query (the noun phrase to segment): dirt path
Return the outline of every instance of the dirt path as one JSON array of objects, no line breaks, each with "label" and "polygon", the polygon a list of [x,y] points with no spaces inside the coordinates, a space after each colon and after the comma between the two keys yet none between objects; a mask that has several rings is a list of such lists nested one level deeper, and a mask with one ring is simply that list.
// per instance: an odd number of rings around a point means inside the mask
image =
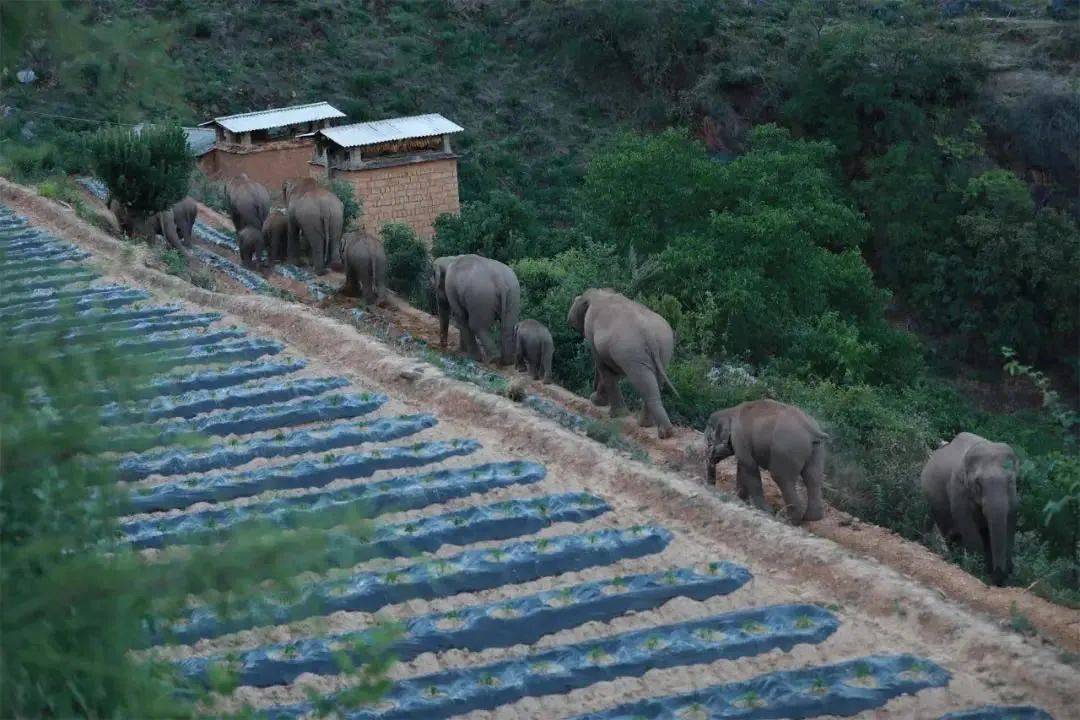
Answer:
[{"label": "dirt path", "polygon": [[[793,528],[702,488],[694,473],[675,472],[666,466],[695,468],[697,435],[684,428],[673,441],[658,441],[631,427],[627,434],[657,457],[656,465],[641,464],[542,418],[511,401],[448,378],[433,368],[308,307],[266,297],[208,292],[145,267],[146,251],[122,244],[25,189],[0,180],[0,199],[34,222],[89,250],[109,279],[147,288],[160,300],[180,299],[194,307],[218,310],[264,336],[277,338],[316,363],[390,395],[397,407],[429,410],[441,417],[440,432],[477,438],[493,456],[539,459],[548,468],[545,490],[589,491],[601,496],[614,510],[585,529],[659,523],[676,534],[661,554],[622,563],[614,572],[625,573],[729,560],[747,565],[755,579],[736,594],[704,602],[673,601],[661,608],[603,623],[592,623],[543,638],[538,647],[700,617],[709,613],[787,602],[819,602],[831,608],[841,621],[839,630],[823,643],[748,658],[652,671],[643,679],[622,678],[542,701],[526,698],[494,712],[472,712],[468,718],[556,718],[609,707],[617,702],[694,689],[777,670],[838,661],[875,652],[912,652],[944,666],[953,676],[948,686],[894,699],[882,709],[867,711],[861,716],[883,718],[937,717],[945,711],[991,702],[1040,704],[1059,718],[1075,717],[1074,703],[1080,675],[1051,649],[1012,633],[971,609],[982,610],[974,579],[938,561],[971,587],[971,597],[932,590],[935,558],[872,527],[844,526],[836,513],[811,528]],[[455,650],[415,659],[394,671],[403,678],[520,655],[519,648],[466,652]],[[1016,606],[1064,647],[1079,647],[1077,614],[1050,606],[1047,619],[1031,611],[1037,598],[1021,594]],[[554,586],[550,579],[517,585],[488,595],[455,596],[451,605],[432,602],[409,603],[409,613],[473,602],[504,592],[513,596]],[[301,687],[291,686],[271,691],[246,688],[240,698],[261,705],[302,697]],[[586,415],[593,409],[557,388],[534,387]],[[426,331],[421,315],[399,310],[400,326],[418,335]],[[559,582],[608,576],[612,569],[575,572]],[[364,618],[344,616],[337,620],[348,628],[364,624]],[[820,536],[833,526],[846,547]],[[322,678],[307,684],[331,690],[335,681]],[[306,630],[302,627],[278,629],[286,639]],[[558,525],[539,534],[548,537],[567,530]],[[870,560],[854,538],[865,539]],[[984,597],[997,596],[999,591],[982,588]],[[893,558],[888,564],[877,561],[878,553]],[[874,545],[889,544],[893,553]]]}]

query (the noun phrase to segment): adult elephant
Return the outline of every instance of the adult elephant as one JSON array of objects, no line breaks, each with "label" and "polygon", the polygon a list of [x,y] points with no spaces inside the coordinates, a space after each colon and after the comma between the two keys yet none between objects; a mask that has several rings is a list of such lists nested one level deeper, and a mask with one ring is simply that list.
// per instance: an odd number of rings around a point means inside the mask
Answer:
[{"label": "adult elephant", "polygon": [[340,199],[330,190],[321,186],[312,178],[296,181],[287,181],[282,185],[288,223],[287,255],[290,263],[297,264],[299,257],[299,246],[301,233],[309,248],[312,267],[317,275],[324,275],[331,260],[331,248],[339,247],[343,231],[343,205]]},{"label": "adult elephant", "polygon": [[1005,443],[993,442],[973,433],[961,432],[951,441],[934,452],[921,472],[921,486],[930,506],[936,524],[945,540],[953,545],[962,544],[968,551],[982,554],[994,585],[1002,585],[1013,569],[1013,547],[1019,501],[1016,488],[1019,461],[1011,447]]},{"label": "adult elephant", "polygon": [[229,211],[236,233],[247,227],[254,228],[261,231],[270,209],[270,195],[267,189],[261,184],[252,180],[244,173],[228,181],[226,189],[226,198]]},{"label": "adult elephant", "polygon": [[675,391],[665,371],[672,358],[674,343],[673,330],[664,318],[640,304],[610,289],[590,289],[575,298],[568,314],[568,324],[583,335],[589,343],[594,363],[594,391],[590,399],[598,406],[610,405],[610,413],[613,418],[626,413],[626,407],[618,385],[619,378],[625,376],[645,402],[639,422],[644,427],[657,426],[660,439],[670,437],[674,430],[661,400],[661,383]]},{"label": "adult elephant", "polygon": [[152,240],[155,235],[160,235],[174,248],[187,254],[192,242],[193,228],[197,215],[197,202],[190,197],[185,197],[169,208],[140,219],[114,199],[109,199],[108,206],[115,216],[120,227],[131,236],[142,236]]},{"label": "adult elephant", "polygon": [[[520,312],[520,285],[513,270],[501,262],[471,254],[438,258],[433,262],[431,284],[435,295],[440,324],[440,345],[446,347],[449,322],[452,317],[460,335],[461,349],[477,361],[510,364],[514,358],[513,334]],[[500,340],[496,347],[490,332],[496,320],[499,324]]]}]

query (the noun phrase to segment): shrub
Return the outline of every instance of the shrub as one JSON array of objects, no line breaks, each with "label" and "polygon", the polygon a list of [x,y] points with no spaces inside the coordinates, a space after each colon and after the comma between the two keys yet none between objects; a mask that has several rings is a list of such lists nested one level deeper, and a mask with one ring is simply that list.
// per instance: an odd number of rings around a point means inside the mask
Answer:
[{"label": "shrub", "polygon": [[[132,355],[111,350],[116,337],[104,331],[76,346],[63,338],[78,321],[59,318],[50,335],[39,339],[21,338],[0,318],[7,341],[0,346],[0,411],[4,418],[5,441],[0,447],[4,481],[0,486],[0,632],[4,638],[0,668],[0,706],[11,717],[194,717],[196,703],[210,698],[201,687],[180,687],[172,664],[131,654],[144,643],[148,618],[175,616],[195,593],[221,597],[219,613],[246,606],[257,595],[295,592],[299,572],[327,570],[325,533],[303,530],[303,540],[260,528],[227,539],[223,545],[192,546],[185,555],[148,563],[128,545],[115,539],[121,535],[118,521],[127,506],[123,490],[116,483],[115,454],[103,454],[117,435],[100,419],[105,404],[132,399],[131,390],[151,377]],[[380,645],[354,670],[361,679],[355,699],[372,700],[385,691],[386,646]],[[151,432],[133,436],[133,449],[152,447],[159,441]],[[346,523],[363,536],[370,531],[354,517]]]},{"label": "shrub", "polygon": [[341,201],[343,205],[343,226],[346,231],[355,230],[363,211],[362,200],[357,198],[354,187],[348,182],[341,180],[332,180],[329,185],[330,189]]},{"label": "shrub", "polygon": [[381,234],[387,258],[387,284],[394,290],[410,300],[413,304],[420,305],[426,302],[426,284],[430,260],[426,246],[417,236],[411,227],[403,223],[388,223],[383,227]]},{"label": "shrub", "polygon": [[146,127],[139,133],[124,129],[108,129],[97,132],[89,145],[95,174],[108,186],[111,197],[137,218],[143,218],[171,206],[186,195],[194,162],[189,152],[185,132],[178,126]]},{"label": "shrub", "polygon": [[463,203],[460,214],[443,214],[436,218],[432,252],[434,257],[465,254],[476,254],[506,263],[510,263],[523,257],[535,257],[548,255],[541,239],[542,229],[532,206],[508,192],[497,190],[488,193],[486,199]]}]

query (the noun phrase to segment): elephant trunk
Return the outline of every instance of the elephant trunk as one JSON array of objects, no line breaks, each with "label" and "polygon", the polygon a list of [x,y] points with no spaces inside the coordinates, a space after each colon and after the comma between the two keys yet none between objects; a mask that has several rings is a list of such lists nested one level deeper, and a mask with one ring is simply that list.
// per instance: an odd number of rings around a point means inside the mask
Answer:
[{"label": "elephant trunk", "polygon": [[984,500],[984,511],[987,521],[990,539],[990,556],[991,560],[990,575],[993,583],[999,586],[1004,585],[1012,566],[1010,529],[1011,525],[1009,516],[1012,511],[1007,497],[994,497]]}]

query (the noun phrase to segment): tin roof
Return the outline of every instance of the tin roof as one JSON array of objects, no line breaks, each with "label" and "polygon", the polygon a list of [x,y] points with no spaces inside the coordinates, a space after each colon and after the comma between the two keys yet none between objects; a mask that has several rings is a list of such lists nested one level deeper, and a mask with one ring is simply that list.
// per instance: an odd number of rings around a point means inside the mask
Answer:
[{"label": "tin roof", "polygon": [[274,128],[332,118],[346,117],[344,113],[325,102],[293,106],[284,108],[270,109],[235,115],[218,117],[199,125],[203,126],[217,124],[234,133],[239,133]]},{"label": "tin roof", "polygon": [[318,132],[334,143],[347,148],[369,145],[397,140],[427,137],[462,132],[463,128],[439,114],[438,113],[358,123],[323,129]]},{"label": "tin roof", "polygon": [[[213,147],[216,141],[216,135],[213,129],[198,127],[185,127],[180,128],[185,132],[188,147],[192,154],[199,157],[210,151]],[[131,127],[137,136],[146,127],[153,127],[153,123],[139,123]]]}]

